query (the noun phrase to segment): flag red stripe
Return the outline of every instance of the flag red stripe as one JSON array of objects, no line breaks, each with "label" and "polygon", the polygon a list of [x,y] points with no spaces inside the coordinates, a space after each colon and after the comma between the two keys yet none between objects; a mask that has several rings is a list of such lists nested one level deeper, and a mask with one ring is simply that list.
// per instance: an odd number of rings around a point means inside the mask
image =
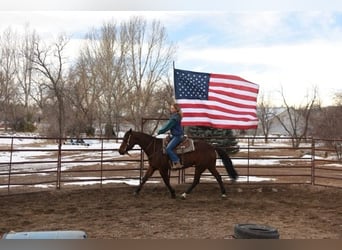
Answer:
[{"label": "flag red stripe", "polygon": [[246,86],[231,84],[219,82],[216,82],[210,81],[210,85],[213,86],[217,87],[221,87],[241,90],[253,93],[258,93],[258,89],[253,88]]},{"label": "flag red stripe", "polygon": [[231,101],[222,99],[220,98],[218,98],[214,96],[209,96],[209,101],[214,101],[219,102],[226,105],[234,106],[238,108],[252,109],[254,108],[255,110],[255,105],[248,105],[244,104]]},{"label": "flag red stripe", "polygon": [[210,79],[209,81],[211,86],[217,86],[227,88],[238,89],[246,91],[256,93],[257,95],[259,89],[258,85],[241,78],[237,76],[213,74],[210,74]]},{"label": "flag red stripe", "polygon": [[222,107],[210,104],[196,103],[191,103],[179,102],[180,107],[183,109],[189,108],[198,109],[202,109],[215,110],[227,113],[227,114],[244,115],[249,115],[257,118],[255,110],[245,109],[244,110],[240,109],[234,110],[235,109],[230,109],[222,108]]},{"label": "flag red stripe", "polygon": [[[205,112],[199,112],[193,113],[189,112],[185,112],[182,114],[186,114],[186,117],[204,117],[212,119],[230,120],[239,121],[243,121],[248,122],[246,121],[251,121],[251,118],[236,117],[229,115],[218,115],[212,114]],[[256,117],[255,119],[257,119]]]},{"label": "flag red stripe", "polygon": [[219,78],[231,80],[241,81],[254,84],[254,83],[251,82],[247,80],[235,75],[223,74],[210,73],[210,77],[217,78]]},{"label": "flag red stripe", "polygon": [[257,98],[253,96],[249,96],[238,94],[231,92],[224,91],[222,90],[210,89],[210,93],[216,93],[222,95],[224,95],[228,97],[232,97],[238,99],[250,101],[256,102],[257,100]]}]

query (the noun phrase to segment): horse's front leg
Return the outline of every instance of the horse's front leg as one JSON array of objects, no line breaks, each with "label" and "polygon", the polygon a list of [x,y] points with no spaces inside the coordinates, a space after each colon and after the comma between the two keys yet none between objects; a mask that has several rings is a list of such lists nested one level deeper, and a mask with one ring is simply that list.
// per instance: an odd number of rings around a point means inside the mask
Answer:
[{"label": "horse's front leg", "polygon": [[175,190],[174,190],[170,184],[170,179],[168,167],[163,167],[159,169],[160,174],[165,184],[170,192],[171,196],[171,198],[176,198]]},{"label": "horse's front leg", "polygon": [[142,180],[140,184],[137,188],[134,193],[136,195],[138,195],[142,188],[142,187],[146,182],[153,174],[155,170],[156,169],[154,169],[150,166],[149,166],[145,174],[142,179]]}]

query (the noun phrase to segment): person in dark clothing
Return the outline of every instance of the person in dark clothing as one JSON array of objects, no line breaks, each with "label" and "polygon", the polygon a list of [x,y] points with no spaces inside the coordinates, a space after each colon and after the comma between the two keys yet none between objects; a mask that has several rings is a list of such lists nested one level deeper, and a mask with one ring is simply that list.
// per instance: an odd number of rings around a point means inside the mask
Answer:
[{"label": "person in dark clothing", "polygon": [[158,131],[158,135],[170,131],[171,135],[170,141],[166,147],[166,151],[169,157],[172,162],[172,168],[176,168],[177,169],[182,167],[180,160],[176,153],[173,151],[176,146],[182,141],[184,134],[183,128],[182,128],[181,124],[182,116],[182,112],[180,106],[175,103],[170,106],[170,112],[171,114],[168,122]]}]

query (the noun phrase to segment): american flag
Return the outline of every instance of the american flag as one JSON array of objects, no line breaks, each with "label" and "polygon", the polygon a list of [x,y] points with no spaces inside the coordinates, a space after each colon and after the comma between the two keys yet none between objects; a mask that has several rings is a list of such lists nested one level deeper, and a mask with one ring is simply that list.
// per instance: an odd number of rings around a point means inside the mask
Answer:
[{"label": "american flag", "polygon": [[258,121],[256,109],[259,86],[240,77],[232,75],[228,75],[187,71],[178,69],[174,69],[174,77],[175,97],[183,112],[182,126],[207,126],[216,128],[231,129],[253,129],[257,128]]}]

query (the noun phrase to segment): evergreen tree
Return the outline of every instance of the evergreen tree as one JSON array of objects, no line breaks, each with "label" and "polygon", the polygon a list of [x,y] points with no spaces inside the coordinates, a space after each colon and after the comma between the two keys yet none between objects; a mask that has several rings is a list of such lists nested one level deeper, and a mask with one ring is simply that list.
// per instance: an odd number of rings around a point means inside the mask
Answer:
[{"label": "evergreen tree", "polygon": [[186,131],[189,136],[195,139],[200,139],[205,141],[216,146],[224,148],[227,150],[227,153],[237,153],[239,150],[238,142],[233,134],[233,131],[229,129],[220,129],[208,127],[200,126],[195,126],[191,127],[188,127]]}]

